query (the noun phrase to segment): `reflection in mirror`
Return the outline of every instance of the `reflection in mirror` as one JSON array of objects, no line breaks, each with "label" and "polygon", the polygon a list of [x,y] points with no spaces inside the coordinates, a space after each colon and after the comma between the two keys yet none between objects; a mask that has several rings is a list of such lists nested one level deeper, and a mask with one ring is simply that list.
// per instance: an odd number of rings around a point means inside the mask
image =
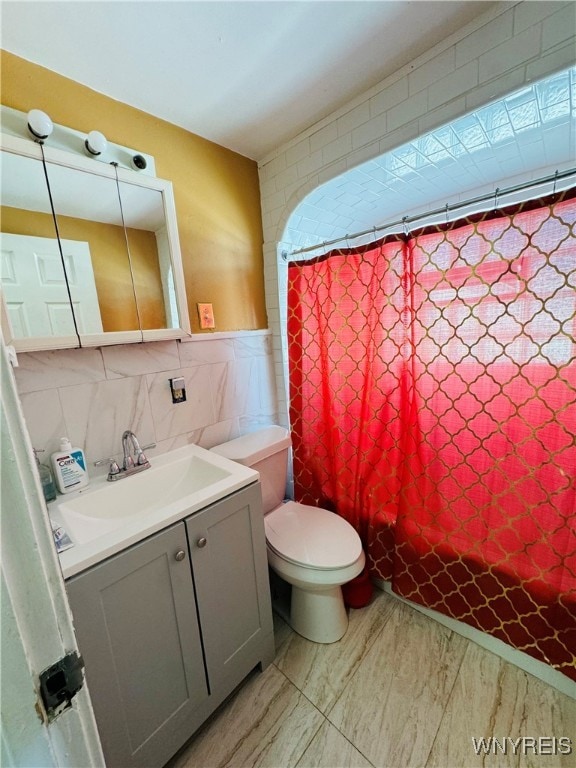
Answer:
[{"label": "reflection in mirror", "polygon": [[[71,292],[81,334],[118,331],[139,330],[139,320],[132,280],[126,238],[124,231],[116,183],[114,179],[47,162],[47,170],[60,236],[67,247],[63,250],[68,258],[71,243],[88,255],[90,274],[84,273],[84,280],[71,284]],[[87,301],[86,288],[96,301]],[[135,257],[137,263],[140,256],[139,252]]]},{"label": "reflection in mirror", "polygon": [[179,321],[163,198],[160,191],[120,182],[119,191],[133,272],[135,290],[142,329],[167,328],[179,328]]},{"label": "reflection in mirror", "polygon": [[[43,167],[40,160],[1,151],[1,221],[0,231],[1,260],[0,277],[5,308],[11,328],[10,340],[48,337],[53,336],[63,337],[63,346],[74,346],[78,344],[65,278]],[[75,254],[70,251],[64,258],[69,275],[75,275]]]}]

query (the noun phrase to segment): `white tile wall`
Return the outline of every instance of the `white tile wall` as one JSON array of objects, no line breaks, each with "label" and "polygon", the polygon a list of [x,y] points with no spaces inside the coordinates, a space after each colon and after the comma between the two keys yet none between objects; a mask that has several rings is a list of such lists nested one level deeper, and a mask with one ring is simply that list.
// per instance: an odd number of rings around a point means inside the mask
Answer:
[{"label": "white tile wall", "polygon": [[[278,273],[280,297],[266,283],[269,324],[275,335],[273,342],[276,356],[282,348],[281,330],[285,301],[285,264],[278,258],[282,248],[291,250],[294,244],[303,246],[329,239],[329,222],[310,215],[304,224],[301,218],[292,222],[289,217],[303,199],[322,183],[334,179],[345,170],[374,159],[448,122],[464,115],[535,80],[574,65],[576,61],[576,31],[574,2],[508,2],[491,8],[482,16],[366,93],[278,149],[262,161],[259,166],[265,239],[264,254],[266,271]],[[334,211],[340,216],[337,236],[362,228],[370,211],[363,196],[363,206],[322,207],[322,211]],[[527,165],[540,151],[535,142],[531,152],[526,146],[503,161],[499,168],[506,176],[528,172]],[[496,171],[489,152],[476,163],[477,184],[488,184]],[[287,408],[283,375],[277,374],[277,391],[281,418],[285,424]],[[459,179],[443,172],[431,177],[435,189],[443,179],[447,184],[442,194],[452,192]],[[557,140],[550,134],[547,138],[546,157],[542,159],[542,166],[555,162],[554,150]],[[405,179],[396,182],[395,191],[399,201],[412,199]],[[284,370],[279,356],[276,360],[277,373]]]},{"label": "white tile wall", "polygon": [[[181,343],[170,341],[77,350],[68,350],[19,354],[15,376],[33,446],[45,451],[40,460],[45,462],[50,454],[58,448],[60,437],[67,435],[73,444],[84,448],[89,462],[108,456],[121,457],[121,436],[124,429],[133,429],[142,445],[155,442],[157,447],[147,452],[151,457],[188,443],[195,443],[208,448],[220,442],[269,424],[278,423],[271,336],[269,332],[245,332],[217,338],[204,337]],[[169,378],[185,377],[187,401],[176,405],[171,400]],[[90,466],[90,474],[106,473],[105,465],[98,469]]]}]

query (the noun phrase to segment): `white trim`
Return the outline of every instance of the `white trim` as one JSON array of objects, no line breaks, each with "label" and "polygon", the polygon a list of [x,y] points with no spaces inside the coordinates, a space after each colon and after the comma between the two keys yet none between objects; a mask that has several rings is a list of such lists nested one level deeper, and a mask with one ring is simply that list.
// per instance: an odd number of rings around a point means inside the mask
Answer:
[{"label": "white trim", "polygon": [[463,622],[454,619],[441,613],[407,600],[393,592],[390,582],[374,579],[373,583],[388,594],[406,604],[442,625],[500,657],[505,661],[511,663],[570,697],[576,700],[576,687],[573,681],[562,673],[545,663],[540,661],[494,637]]},{"label": "white trim", "polygon": [[272,335],[272,331],[269,329],[258,329],[256,330],[226,331],[207,333],[194,333],[180,339],[181,343],[204,341],[222,340],[230,338],[238,338],[246,336],[265,336]]}]

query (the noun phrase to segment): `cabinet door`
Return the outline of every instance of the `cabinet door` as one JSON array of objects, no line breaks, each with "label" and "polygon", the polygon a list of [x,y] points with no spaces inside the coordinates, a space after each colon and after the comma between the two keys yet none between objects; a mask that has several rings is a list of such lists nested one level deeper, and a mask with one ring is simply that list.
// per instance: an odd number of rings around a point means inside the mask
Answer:
[{"label": "cabinet door", "polygon": [[67,588],[80,650],[85,660],[87,681],[94,708],[108,768],[136,766],[162,766],[184,742],[205,717],[205,712],[196,718],[198,708],[209,698],[195,605],[185,526],[179,523],[68,581]]},{"label": "cabinet door", "polygon": [[274,653],[272,616],[260,484],[254,484],[209,507],[186,520],[209,681],[212,694],[217,698],[230,692],[256,664],[261,663],[264,668],[272,661]]}]

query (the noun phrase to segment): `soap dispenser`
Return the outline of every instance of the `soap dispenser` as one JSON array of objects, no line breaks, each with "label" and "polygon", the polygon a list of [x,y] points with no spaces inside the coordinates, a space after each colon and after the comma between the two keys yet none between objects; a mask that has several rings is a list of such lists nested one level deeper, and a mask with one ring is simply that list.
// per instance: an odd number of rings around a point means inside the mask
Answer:
[{"label": "soap dispenser", "polygon": [[56,499],[56,487],[51,469],[47,466],[40,463],[37,453],[45,451],[34,449],[34,453],[43,493],[46,503]]},{"label": "soap dispenser", "polygon": [[82,449],[72,446],[68,438],[63,436],[60,441],[60,450],[53,453],[51,458],[52,466],[57,486],[59,491],[64,494],[78,490],[88,485],[88,478],[85,455]]}]

